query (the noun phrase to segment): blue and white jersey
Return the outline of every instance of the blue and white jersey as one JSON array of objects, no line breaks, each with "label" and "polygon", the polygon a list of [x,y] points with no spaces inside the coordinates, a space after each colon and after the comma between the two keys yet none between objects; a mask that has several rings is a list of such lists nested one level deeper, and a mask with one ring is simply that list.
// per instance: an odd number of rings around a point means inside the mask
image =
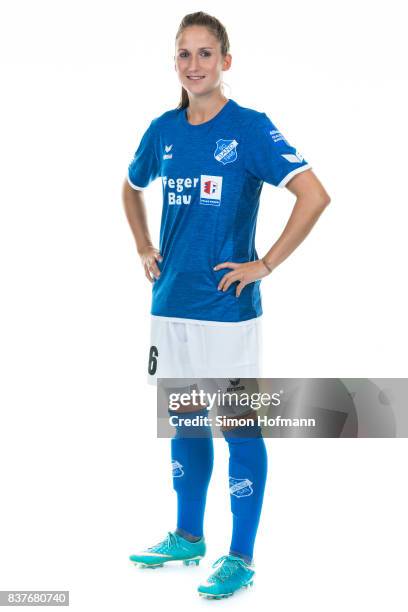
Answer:
[{"label": "blue and white jersey", "polygon": [[259,280],[246,286],[239,297],[235,298],[236,282],[225,293],[216,289],[220,280],[230,269],[212,270],[216,264],[229,261],[241,263],[259,259],[255,246],[256,223],[263,181],[283,188],[293,176],[311,167],[297,150],[288,143],[266,114],[239,105],[230,98],[217,115],[205,123],[193,125],[188,122],[185,108],[170,110],[153,120],[144,134],[128,169],[128,182],[134,189],[143,190],[157,177],[162,177],[163,199],[159,249],[164,261],[157,263],[162,275],[153,284],[151,313],[157,316],[214,322],[241,322],[260,316],[262,312]]}]

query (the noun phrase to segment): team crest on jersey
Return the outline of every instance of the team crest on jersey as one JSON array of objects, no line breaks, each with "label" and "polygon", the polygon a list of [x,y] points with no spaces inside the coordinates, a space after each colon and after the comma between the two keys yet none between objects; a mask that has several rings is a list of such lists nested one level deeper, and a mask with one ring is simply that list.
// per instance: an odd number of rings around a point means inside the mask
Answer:
[{"label": "team crest on jersey", "polygon": [[177,460],[173,460],[175,461],[172,461],[172,476],[175,477],[181,477],[184,475],[183,466]]},{"label": "team crest on jersey", "polygon": [[239,143],[234,139],[232,140],[220,139],[216,141],[217,146],[215,150],[214,155],[215,159],[225,165],[232,162],[236,161],[237,157],[237,147]]},{"label": "team crest on jersey", "polygon": [[219,206],[221,202],[222,186],[222,176],[217,176],[201,175],[200,192],[200,204],[206,205]]},{"label": "team crest on jersey", "polygon": [[238,498],[245,497],[249,496],[253,494],[252,483],[249,479],[243,478],[238,479],[229,477],[230,494]]}]

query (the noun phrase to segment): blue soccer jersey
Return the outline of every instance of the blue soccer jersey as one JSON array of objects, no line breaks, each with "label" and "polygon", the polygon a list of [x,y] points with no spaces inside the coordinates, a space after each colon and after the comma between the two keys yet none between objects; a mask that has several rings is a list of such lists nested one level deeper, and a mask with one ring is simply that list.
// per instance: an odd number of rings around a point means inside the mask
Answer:
[{"label": "blue soccer jersey", "polygon": [[218,282],[230,269],[212,270],[216,264],[229,261],[241,263],[259,259],[255,246],[256,223],[263,181],[283,188],[293,176],[311,167],[297,150],[288,143],[266,114],[239,105],[231,98],[214,118],[204,123],[194,126],[188,122],[185,108],[170,110],[153,120],[143,136],[128,169],[128,182],[136,190],[144,189],[157,177],[162,177],[163,201],[159,246],[163,261],[157,264],[162,273],[152,286],[152,314],[165,317],[224,322],[240,322],[260,316],[262,312],[259,280],[246,286],[239,297],[235,298],[236,282],[225,292],[217,290]]}]

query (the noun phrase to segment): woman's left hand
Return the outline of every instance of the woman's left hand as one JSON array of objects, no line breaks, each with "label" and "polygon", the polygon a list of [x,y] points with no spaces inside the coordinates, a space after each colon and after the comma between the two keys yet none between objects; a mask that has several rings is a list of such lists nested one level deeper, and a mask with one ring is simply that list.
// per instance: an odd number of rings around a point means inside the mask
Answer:
[{"label": "woman's left hand", "polygon": [[242,263],[226,262],[216,265],[213,270],[217,271],[226,268],[232,268],[232,271],[223,276],[218,286],[218,290],[227,291],[230,286],[234,281],[239,283],[236,290],[236,297],[239,297],[242,291],[245,286],[270,274],[271,272],[262,260],[253,261]]}]

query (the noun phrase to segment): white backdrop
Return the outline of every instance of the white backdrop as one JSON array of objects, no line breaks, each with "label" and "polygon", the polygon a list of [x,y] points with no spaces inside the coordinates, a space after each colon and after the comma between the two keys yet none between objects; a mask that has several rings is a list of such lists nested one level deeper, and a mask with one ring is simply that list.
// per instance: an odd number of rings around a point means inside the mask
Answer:
[{"label": "white backdrop", "polygon": [[[407,141],[403,3],[293,1],[289,3],[237,2],[55,2],[3,1],[0,11],[0,64],[2,89],[0,123],[1,388],[0,589],[70,589],[73,610],[133,610],[144,602],[174,610],[190,610],[206,605],[195,594],[196,585],[209,573],[211,562],[227,552],[230,530],[226,443],[216,439],[216,465],[209,494],[206,526],[209,554],[199,568],[168,567],[154,572],[137,571],[126,556],[157,541],[175,527],[175,502],[171,488],[168,441],[155,438],[155,391],[145,383],[151,287],[144,276],[121,204],[121,190],[129,162],[150,120],[178,104],[180,88],[173,65],[175,33],[184,14],[202,9],[224,22],[231,40],[232,69],[224,75],[226,95],[241,104],[265,112],[306,158],[332,198],[331,202],[305,242],[263,284],[265,377],[406,377],[406,249],[407,197],[403,187]],[[407,446],[405,440],[268,440],[270,473],[255,558],[257,573],[255,588],[222,603],[227,607],[265,604],[288,611],[403,610],[402,563],[406,564],[406,478]],[[264,254],[281,233],[295,200],[291,193],[264,184],[256,243],[259,254]],[[157,246],[161,206],[161,187],[159,179],[145,191],[150,227]]]}]

